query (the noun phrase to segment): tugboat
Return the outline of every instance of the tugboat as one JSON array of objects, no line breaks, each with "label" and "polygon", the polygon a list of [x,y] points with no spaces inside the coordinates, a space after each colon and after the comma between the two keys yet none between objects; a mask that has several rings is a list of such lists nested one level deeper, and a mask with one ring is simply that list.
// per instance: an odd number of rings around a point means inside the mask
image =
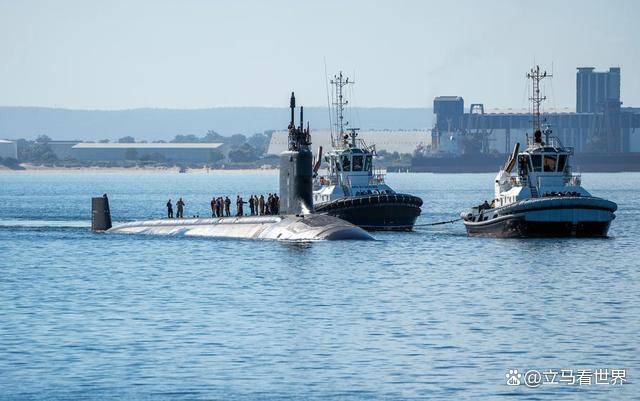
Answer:
[{"label": "tugboat", "polygon": [[[540,120],[540,105],[547,98],[540,95],[540,80],[551,76],[536,66],[526,75],[533,83],[532,101],[534,138],[527,137],[527,148],[519,153],[519,142],[515,146],[513,152],[495,179],[495,199],[489,204],[486,200],[483,204],[460,214],[469,236],[503,237],[606,237],[617,207],[616,203],[592,195],[581,186],[581,176],[572,172],[570,161],[574,148],[564,147],[558,138],[551,136],[552,132],[548,126],[542,132]],[[517,174],[510,173],[517,164]]]},{"label": "tugboat", "polygon": [[375,154],[375,146],[368,146],[362,139],[358,138],[358,128],[350,128],[345,131],[346,123],[343,116],[344,106],[348,103],[343,94],[343,86],[354,83],[340,73],[330,83],[335,87],[336,100],[334,104],[336,112],[336,135],[332,134],[332,149],[324,159],[328,165],[328,175],[317,175],[322,159],[322,149],[320,148],[314,164],[314,198],[315,212],[335,216],[368,230],[380,230],[411,231],[421,211],[422,199],[413,195],[397,193],[385,183],[383,171],[375,171],[373,164]]}]

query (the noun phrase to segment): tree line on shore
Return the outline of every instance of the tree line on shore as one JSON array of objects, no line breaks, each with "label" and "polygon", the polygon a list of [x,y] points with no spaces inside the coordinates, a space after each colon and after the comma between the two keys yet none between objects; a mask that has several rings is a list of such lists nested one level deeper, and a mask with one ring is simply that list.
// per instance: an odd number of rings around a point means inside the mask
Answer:
[{"label": "tree line on shore", "polygon": [[[209,151],[208,161],[198,163],[169,160],[162,154],[156,152],[140,154],[135,148],[130,148],[125,151],[123,160],[113,161],[81,161],[70,158],[60,159],[52,149],[51,145],[52,139],[46,135],[40,135],[34,140],[21,139],[17,140],[18,158],[0,158],[0,164],[13,169],[20,169],[20,163],[28,163],[48,166],[69,167],[131,167],[142,166],[202,168],[206,166],[216,168],[256,168],[266,165],[278,165],[278,157],[273,155],[266,155],[273,131],[267,131],[249,136],[238,134],[230,136],[223,136],[212,130],[208,130],[203,136],[179,134],[169,141],[160,140],[149,142],[143,140],[138,142],[133,136],[125,136],[113,141],[118,143],[222,143],[220,147]],[[404,169],[410,165],[412,155],[381,150],[377,152],[377,167],[383,167]],[[98,143],[111,143],[109,139],[98,140]]]},{"label": "tree line on shore", "polygon": [[[266,155],[272,132],[268,131],[247,136],[240,134],[225,137],[210,129],[205,135],[200,137],[192,134],[188,135],[177,135],[169,141],[159,140],[150,143],[221,143],[219,148],[211,150],[206,164],[211,166],[230,165],[244,165],[265,162],[273,162],[273,158]],[[80,161],[72,159],[60,159],[52,149],[50,144],[53,140],[46,135],[40,135],[34,140],[21,139],[17,140],[18,159],[9,160],[3,159],[0,163],[16,168],[21,163],[32,163],[48,165],[54,164],[59,166],[72,165],[120,165],[125,167],[139,164],[174,165],[182,165],[183,163],[167,160],[165,156],[159,153],[139,155],[135,148],[125,150],[124,160],[116,162],[88,161]],[[149,143],[146,141],[137,141],[133,136],[125,136],[118,139],[115,143]],[[99,140],[98,143],[111,143],[109,139]]]}]

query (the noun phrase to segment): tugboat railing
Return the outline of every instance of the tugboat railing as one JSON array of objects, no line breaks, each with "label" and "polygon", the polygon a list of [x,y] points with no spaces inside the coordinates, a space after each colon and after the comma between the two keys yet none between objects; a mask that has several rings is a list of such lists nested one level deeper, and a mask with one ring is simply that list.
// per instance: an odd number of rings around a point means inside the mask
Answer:
[{"label": "tugboat railing", "polygon": [[579,187],[581,186],[581,174],[571,174],[566,176],[564,181],[566,186]]},{"label": "tugboat railing", "polygon": [[[516,186],[526,187],[529,186],[539,186],[541,183],[532,181],[531,176],[515,176],[511,175],[505,183],[508,183],[511,187]],[[563,180],[564,185],[567,186],[577,187],[581,186],[581,173],[573,173],[571,167],[567,167],[567,169],[564,175]]]}]

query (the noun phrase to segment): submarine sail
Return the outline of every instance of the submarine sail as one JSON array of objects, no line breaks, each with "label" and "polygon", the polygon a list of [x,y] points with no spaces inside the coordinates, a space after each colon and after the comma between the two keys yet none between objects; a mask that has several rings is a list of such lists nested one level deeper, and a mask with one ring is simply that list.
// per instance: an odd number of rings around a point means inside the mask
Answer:
[{"label": "submarine sail", "polygon": [[309,210],[313,210],[313,178],[312,153],[310,148],[311,142],[309,127],[304,128],[303,111],[303,106],[300,107],[300,125],[296,128],[294,119],[295,109],[295,94],[292,92],[290,100],[291,116],[291,120],[288,127],[289,132],[288,137],[288,147],[287,151],[283,152],[280,157],[280,208],[284,214],[292,214],[297,215]]}]

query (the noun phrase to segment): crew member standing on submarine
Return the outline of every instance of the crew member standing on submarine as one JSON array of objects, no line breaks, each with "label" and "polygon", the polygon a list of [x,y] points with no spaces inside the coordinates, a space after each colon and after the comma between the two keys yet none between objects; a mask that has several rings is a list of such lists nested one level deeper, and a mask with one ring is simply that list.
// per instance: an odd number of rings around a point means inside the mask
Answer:
[{"label": "crew member standing on submarine", "polygon": [[[224,200],[224,204],[225,214],[226,217],[230,217],[230,207],[231,201],[229,197],[227,195]],[[222,201],[222,198],[221,199]]]},{"label": "crew member standing on submarine", "polygon": [[178,202],[176,203],[177,209],[177,218],[183,218],[184,207],[185,205],[184,200],[183,202],[182,198],[179,198]]},{"label": "crew member standing on submarine", "polygon": [[237,195],[236,206],[237,204],[237,216],[243,216],[243,204],[245,203],[240,196],[241,195]]},{"label": "crew member standing on submarine", "polygon": [[271,210],[270,209],[272,202],[272,195],[273,194],[269,193],[265,204],[266,214],[269,215],[271,214]]},{"label": "crew member standing on submarine", "polygon": [[255,214],[254,199],[253,195],[251,195],[248,202],[249,202],[250,211],[250,215],[253,216]]},{"label": "crew member standing on submarine", "polygon": [[171,201],[171,199],[169,199],[166,205],[167,209],[167,216],[168,218],[172,218],[174,217],[173,213],[173,209]]}]

